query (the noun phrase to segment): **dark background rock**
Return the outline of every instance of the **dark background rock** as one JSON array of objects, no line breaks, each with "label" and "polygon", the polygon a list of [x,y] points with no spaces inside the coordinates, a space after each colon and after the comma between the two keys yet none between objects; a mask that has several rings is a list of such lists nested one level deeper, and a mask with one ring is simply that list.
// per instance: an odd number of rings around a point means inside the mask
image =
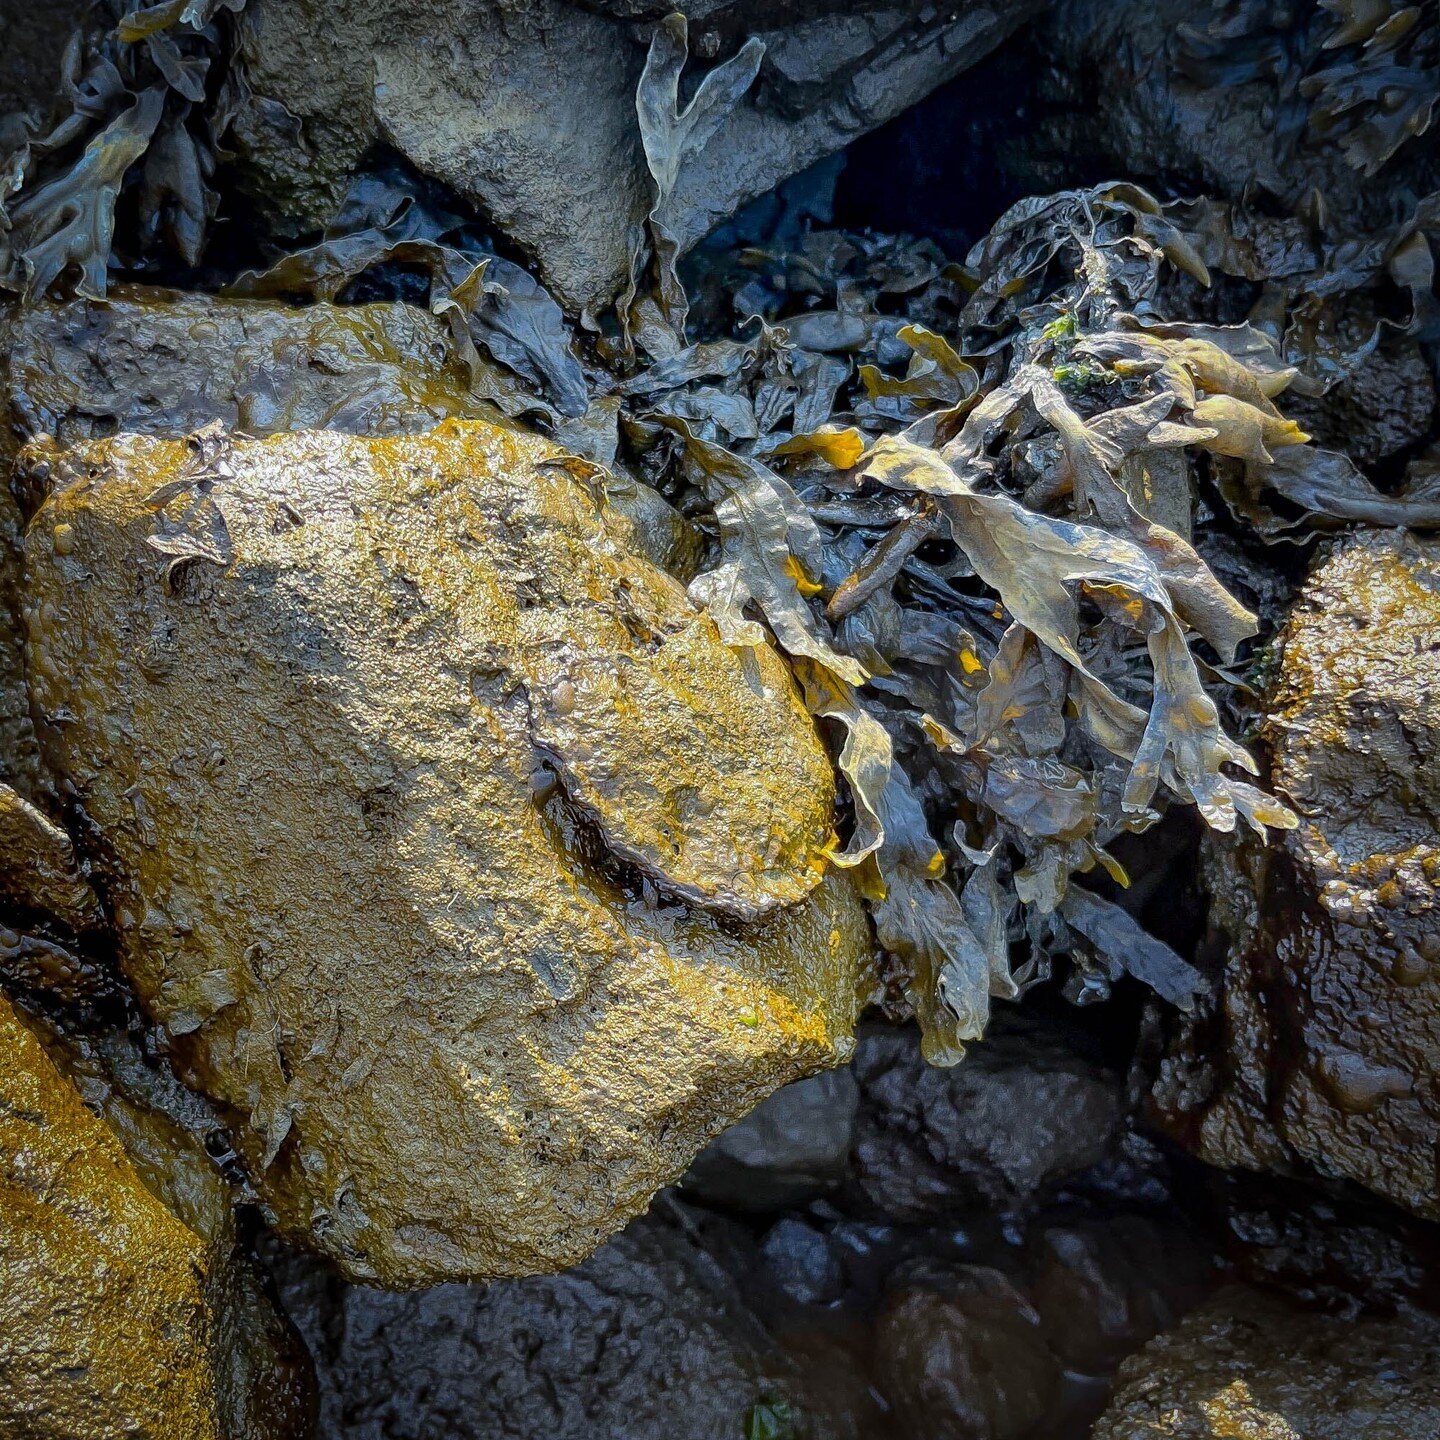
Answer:
[{"label": "dark background rock", "polygon": [[1207,845],[1214,962],[1223,979],[1216,1006],[1186,1022],[1157,1088],[1157,1103],[1169,1128],[1211,1164],[1283,1171],[1300,1166],[1357,1182],[1426,1218],[1440,1218],[1435,1159],[1440,1133],[1435,1057],[1440,1051],[1440,766],[1440,546],[1395,532],[1373,532],[1350,539],[1319,564],[1280,639],[1263,731],[1273,756],[1272,781],[1302,816],[1300,828],[1265,849],[1246,840],[1218,838]]},{"label": "dark background rock", "polygon": [[881,1212],[900,1219],[923,1219],[963,1205],[1017,1206],[1033,1201],[1048,1189],[1103,1160],[1117,1138],[1122,1114],[1118,1080],[1037,1028],[1007,1030],[1002,1022],[953,1069],[927,1066],[912,1032],[874,1027],[861,1036],[853,1066],[862,1094],[854,1157],[854,1183],[862,1195]]},{"label": "dark background rock", "polygon": [[801,1204],[837,1187],[846,1176],[860,1094],[850,1068],[830,1070],[783,1088],[711,1143],[697,1158],[682,1182],[687,1192],[716,1205],[741,1210],[767,1211]]},{"label": "dark background rock", "polygon": [[697,1240],[686,1210],[664,1201],[580,1266],[564,1274],[482,1287],[449,1285],[405,1295],[338,1285],[307,1260],[292,1256],[281,1265],[282,1296],[315,1352],[322,1396],[319,1440],[588,1440],[611,1436],[634,1440],[742,1437],[750,1407],[767,1400],[790,1403],[810,1440],[847,1440],[856,1433],[845,1418],[828,1413],[826,1396],[807,1392],[803,1379],[768,1334],[735,1281]]},{"label": "dark background rock", "polygon": [[87,0],[0,0],[0,101],[0,121],[13,112],[35,112],[44,118],[57,96],[61,60],[72,31],[88,9]]}]

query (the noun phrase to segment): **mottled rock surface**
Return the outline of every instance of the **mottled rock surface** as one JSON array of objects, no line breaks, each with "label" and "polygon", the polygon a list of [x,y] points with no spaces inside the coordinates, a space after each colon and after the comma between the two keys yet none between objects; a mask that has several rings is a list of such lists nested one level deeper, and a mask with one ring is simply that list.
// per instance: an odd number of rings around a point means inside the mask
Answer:
[{"label": "mottled rock surface", "polygon": [[906,1434],[923,1435],[939,1440],[1023,1440],[1044,1420],[1060,1388],[1062,1370],[1047,1346],[1040,1315],[1002,1272],[983,1266],[932,1266],[923,1264],[897,1278],[876,1322],[877,1374]]},{"label": "mottled rock surface", "polygon": [[5,857],[0,867],[0,912],[27,912],[54,919],[77,932],[100,926],[103,918],[95,892],[80,873],[72,841],[66,832],[10,787],[0,783],[0,854]]},{"label": "mottled rock surface", "polygon": [[1119,1372],[1115,1397],[1093,1432],[1094,1440],[1315,1440],[1413,1440],[1440,1433],[1440,1320],[1415,1312],[1392,1319],[1347,1320],[1304,1311],[1265,1293],[1232,1287],[1126,1362]]},{"label": "mottled rock surface", "polygon": [[310,1376],[288,1330],[263,1297],[253,1271],[237,1257],[230,1199],[195,1135],[129,1090],[146,1084],[138,1074],[114,1075],[96,1054],[76,1055],[77,1078],[101,1111],[97,1117],[7,1000],[0,998],[0,1391],[0,1432],[9,1440],[99,1440],[120,1435],[161,1440],[304,1440],[310,1420]]},{"label": "mottled rock surface", "polygon": [[1227,839],[1212,842],[1208,864],[1212,923],[1223,958],[1223,991],[1216,1011],[1187,1023],[1156,1093],[1167,1124],[1213,1165],[1282,1169],[1302,1165],[1352,1180],[1423,1216],[1440,1219],[1440,907],[1440,545],[1383,531],[1346,542],[1318,566],[1280,638],[1263,728],[1276,789],[1302,817],[1299,829],[1265,847]]},{"label": "mottled rock surface", "polygon": [[[243,15],[244,55],[257,99],[237,121],[239,144],[273,213],[304,230],[329,220],[366,151],[380,138],[469,198],[536,262],[546,283],[569,309],[601,308],[625,289],[635,237],[655,197],[640,140],[634,100],[650,26],[672,6],[596,5],[585,10],[558,0],[489,6],[476,0],[252,0]],[[1041,6],[1029,0],[1003,5],[968,2],[946,8],[909,4],[700,6],[693,15],[695,53],[713,58],[733,50],[740,32],[759,34],[767,49],[760,76],[708,145],[684,158],[668,210],[680,248],[687,248],[742,205],[902,110],[983,56]]]},{"label": "mottled rock surface", "polygon": [[42,5],[32,0],[0,0],[0,32],[6,39],[0,50],[0,120],[14,112],[31,112],[46,117],[56,96],[63,52],[73,30],[85,13],[84,0],[48,0]]},{"label": "mottled rock surface", "polygon": [[1351,165],[1333,136],[1307,137],[1308,100],[1296,94],[1289,53],[1312,16],[1307,7],[1246,8],[1229,28],[1230,44],[1207,45],[1206,24],[1221,38],[1228,29],[1217,12],[1200,11],[1187,0],[1071,0],[1051,7],[1046,21],[1035,30],[1043,70],[1039,91],[1049,114],[1029,146],[1041,158],[1032,182],[1040,189],[1075,183],[1076,157],[1083,157],[1095,176],[1119,173],[1143,183],[1168,183],[1182,193],[1200,192],[1235,201],[1257,188],[1276,198],[1281,213],[1298,207],[1312,189],[1323,193],[1327,214],[1364,234],[1409,217],[1417,200],[1440,182],[1440,154],[1423,139],[1403,147],[1376,181]]},{"label": "mottled rock surface", "polygon": [[802,1204],[837,1187],[846,1178],[860,1092],[849,1069],[836,1069],[799,1081],[775,1093],[705,1148],[685,1177],[685,1189],[710,1202],[743,1210],[766,1211]]},{"label": "mottled rock surface", "polygon": [[565,1274],[477,1286],[448,1285],[402,1296],[338,1284],[305,1261],[280,1266],[282,1297],[314,1348],[321,1385],[319,1440],[589,1440],[611,1436],[632,1440],[741,1440],[752,1405],[784,1399],[802,1416],[807,1440],[845,1440],[856,1433],[843,1416],[832,1414],[825,1395],[812,1393],[768,1335],[736,1283],[694,1239],[682,1209],[666,1204],[634,1222],[584,1263]]},{"label": "mottled rock surface", "polygon": [[[256,435],[319,426],[374,434],[421,430],[448,416],[477,414],[464,368],[455,357],[444,325],[424,311],[397,303],[343,307],[321,304],[302,309],[123,285],[114,287],[107,301],[0,307],[0,471],[7,475],[15,452],[27,441],[46,434],[68,444],[122,431],[182,435],[218,420]],[[23,678],[23,643],[17,622],[22,516],[6,485],[0,485],[0,778],[34,801],[43,791]]]},{"label": "mottled rock surface", "polygon": [[853,1068],[862,1093],[854,1156],[855,1183],[876,1209],[897,1219],[920,1220],[962,1205],[1015,1206],[1035,1199],[1043,1190],[1103,1160],[1118,1135],[1122,1101],[1117,1080],[1040,1032],[1009,1032],[997,1027],[954,1068],[936,1068],[925,1064],[913,1032],[875,1027],[861,1038]]},{"label": "mottled rock surface", "polygon": [[329,1252],[350,1275],[396,1286],[555,1269],[578,1261],[681,1172],[705,1142],[780,1085],[847,1057],[868,927],[850,886],[823,873],[834,799],[832,770],[783,662],[770,649],[731,651],[677,583],[627,550],[553,445],[506,429],[454,421],[419,439],[363,440],[318,431],[260,441],[117,439],[55,457],[57,487],[27,531],[29,673],[49,762],[73,787],[106,873],[126,970],[143,1003],[173,1037],[182,1077],[229,1108],[243,1153],[282,1229]]},{"label": "mottled rock surface", "polygon": [[[315,427],[367,435],[415,433],[449,417],[498,418],[471,390],[470,377],[443,323],[421,308],[399,303],[294,306],[118,284],[103,304],[86,300],[0,309],[0,472],[23,443],[47,435],[67,445],[124,432],[178,437],[216,422],[256,437]],[[18,622],[21,514],[6,486],[0,486],[0,778],[34,801],[43,791],[23,675],[23,643]],[[640,553],[689,579],[698,546],[692,527],[651,488],[616,470],[596,476],[625,539]],[[43,477],[21,477],[21,489],[43,492]]]}]

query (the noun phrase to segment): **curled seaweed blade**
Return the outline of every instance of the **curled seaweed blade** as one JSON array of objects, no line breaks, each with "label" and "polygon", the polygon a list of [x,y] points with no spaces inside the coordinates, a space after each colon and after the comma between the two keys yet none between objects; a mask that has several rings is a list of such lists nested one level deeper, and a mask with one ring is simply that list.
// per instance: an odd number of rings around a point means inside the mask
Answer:
[{"label": "curled seaweed blade", "polygon": [[1113,980],[1125,971],[1149,986],[1165,1000],[1185,1011],[1192,1010],[1195,998],[1209,988],[1203,976],[1171,948],[1145,931],[1126,910],[1092,891],[1072,884],[1059,904],[1059,914],[1090,943]]},{"label": "curled seaweed blade", "polygon": [[[697,87],[689,103],[682,108],[679,99],[680,81],[688,56],[688,21],[682,13],[671,13],[656,28],[637,89],[636,108],[645,158],[657,192],[647,221],[657,273],[655,299],[664,325],[669,329],[672,350],[683,346],[689,304],[675,267],[680,252],[670,205],[685,159],[703,149],[754,82],[766,47],[759,38],[749,38],[736,54],[710,71]],[[639,284],[632,263],[632,294]]]},{"label": "curled seaweed blade", "polygon": [[0,240],[0,281],[29,301],[48,292],[72,266],[77,270],[76,293],[91,299],[104,299],[107,288],[107,267],[113,239],[116,199],[127,172],[143,156],[159,124],[165,103],[164,90],[155,88],[138,95],[131,106],[89,141],[79,161],[68,171],[18,200],[10,209],[10,232]]},{"label": "curled seaweed blade", "polygon": [[863,683],[867,673],[857,661],[834,650],[807,602],[805,592],[819,588],[809,577],[820,569],[820,538],[814,522],[789,485],[760,462],[699,437],[684,419],[655,413],[651,418],[681,438],[689,473],[712,505],[721,534],[721,551],[725,562],[736,566],[733,585],[742,587],[763,613],[781,646],[790,656],[813,659],[852,684]]}]

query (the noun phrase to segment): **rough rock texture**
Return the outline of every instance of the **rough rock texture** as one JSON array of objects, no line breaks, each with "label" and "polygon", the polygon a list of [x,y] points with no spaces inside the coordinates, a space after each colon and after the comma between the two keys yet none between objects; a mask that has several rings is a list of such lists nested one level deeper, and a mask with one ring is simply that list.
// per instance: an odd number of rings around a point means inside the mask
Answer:
[{"label": "rough rock texture", "polygon": [[1001,1271],[982,1266],[922,1266],[898,1276],[876,1322],[877,1372],[886,1397],[894,1407],[904,1433],[941,1440],[1023,1440],[1044,1420],[1060,1387],[1061,1369],[1047,1346],[1039,1314]]},{"label": "rough rock texture", "polygon": [[[634,92],[644,63],[646,32],[622,17],[658,18],[672,7],[624,4],[583,9],[555,0],[523,5],[472,0],[252,0],[243,15],[245,60],[257,100],[237,122],[240,145],[275,216],[301,229],[328,221],[366,150],[380,138],[470,199],[536,262],[548,286],[571,309],[602,308],[625,288],[634,238],[655,198],[638,133]],[[969,0],[951,8],[908,3],[703,6],[697,8],[694,52],[712,57],[731,48],[740,30],[757,30],[768,49],[755,87],[703,150],[685,159],[668,209],[679,244],[685,249],[743,204],[892,116],[974,62],[1042,6],[1035,0],[999,5]]]},{"label": "rough rock texture", "polygon": [[837,1187],[846,1176],[860,1093],[849,1069],[836,1069],[799,1081],[775,1093],[737,1124],[724,1132],[699,1155],[684,1179],[685,1189],[712,1203],[743,1210],[776,1210],[804,1203]]},{"label": "rough rock texture", "polygon": [[1156,1099],[1170,1127],[1214,1165],[1283,1169],[1302,1161],[1328,1175],[1346,1177],[1428,1218],[1440,1218],[1440,1085],[1436,1064],[1440,1040],[1440,732],[1440,545],[1395,533],[1358,537],[1336,550],[1313,574],[1281,637],[1263,734],[1273,757],[1273,784],[1301,816],[1301,828],[1266,849],[1245,842],[1217,841],[1208,860],[1213,922],[1223,952],[1223,994],[1215,1013],[1188,1023],[1160,1080]]},{"label": "rough rock texture", "polygon": [[[472,395],[469,376],[443,323],[424,310],[397,302],[342,307],[325,303],[300,307],[120,284],[106,300],[0,308],[0,474],[23,443],[48,434],[66,445],[123,432],[181,436],[217,421],[256,437],[311,427],[374,435],[420,432],[448,417],[494,418],[492,410]],[[23,677],[23,643],[18,622],[19,542],[22,519],[8,488],[0,484],[0,776],[32,801],[44,795]],[[649,487],[616,471],[599,479],[631,546],[687,579],[696,546],[692,528]]]},{"label": "rough rock texture", "polygon": [[624,548],[553,446],[511,430],[454,421],[419,439],[361,440],[319,431],[259,441],[116,439],[56,457],[58,487],[27,530],[29,673],[49,761],[69,781],[104,866],[128,975],[153,1016],[172,1033],[184,1078],[232,1109],[243,1154],[285,1231],[324,1248],[353,1276],[397,1286],[553,1269],[578,1261],[681,1172],[705,1142],[780,1085],[847,1057],[869,930],[854,892],[818,861],[830,837],[833,773],[782,661],[769,649],[730,651],[677,583]]},{"label": "rough rock texture", "polygon": [[1211,1272],[1193,1237],[1134,1214],[1102,1218],[1078,1217],[1071,1221],[1047,1225],[1031,1237],[1029,1258],[1033,1275],[1029,1293],[1044,1322],[1051,1350],[1071,1370],[1104,1375],[1120,1360],[1167,1327],[1204,1296]]},{"label": "rough rock texture", "polygon": [[489,413],[469,395],[469,378],[443,323],[422,309],[397,302],[350,306],[319,304],[297,308],[260,300],[230,299],[122,284],[103,303],[81,300],[0,311],[0,453],[43,434],[68,444],[121,432],[144,431],[181,435],[217,420],[254,436],[305,428],[327,428],[366,435],[418,432],[446,417]]},{"label": "rough rock texture", "polygon": [[[1306,103],[1290,90],[1283,94],[1265,54],[1267,46],[1278,59],[1296,43],[1284,30],[1307,21],[1309,7],[1245,7],[1231,33],[1239,37],[1227,56],[1223,50],[1216,71],[1237,84],[1194,83],[1185,72],[1195,59],[1185,40],[1186,25],[1222,19],[1183,0],[1072,0],[1053,6],[1036,35],[1044,68],[1039,90],[1049,118],[1027,145],[1036,164],[1032,184],[1041,191],[1076,183],[1076,157],[1083,157],[1096,179],[1116,172],[1141,182],[1168,183],[1180,193],[1202,192],[1236,202],[1249,190],[1267,192],[1289,210],[1318,188],[1331,215],[1362,233],[1408,218],[1416,201],[1440,182],[1440,153],[1423,138],[1400,151],[1376,181],[1353,168],[1334,139],[1311,141],[1305,136]],[[1246,23],[1257,26],[1247,43]]]},{"label": "rough rock texture", "polygon": [[236,1256],[233,1218],[226,1189],[192,1133],[127,1092],[126,1076],[105,1075],[96,1055],[77,1056],[78,1078],[103,1112],[96,1116],[8,1002],[0,997],[0,1309],[0,1432],[9,1440],[94,1440],[122,1435],[147,1440],[302,1440],[310,1424],[310,1377],[287,1328],[262,1296],[254,1273]]},{"label": "rough rock texture", "polygon": [[475,1286],[448,1285],[403,1296],[328,1281],[311,1261],[281,1266],[282,1296],[316,1354],[321,1387],[320,1440],[609,1440],[678,1440],[696,1437],[742,1440],[749,1408],[765,1400],[787,1399],[804,1418],[806,1440],[845,1440],[854,1433],[846,1419],[829,1413],[825,1395],[808,1393],[732,1280],[696,1242],[684,1211],[667,1203],[629,1226],[582,1265],[562,1275]]},{"label": "rough rock texture", "polygon": [[[319,425],[363,434],[422,430],[446,416],[478,413],[443,324],[424,311],[400,304],[295,309],[265,302],[233,301],[133,286],[116,286],[107,301],[0,307],[0,476],[24,442],[48,434],[67,444],[131,430],[180,436],[217,420],[258,435]],[[23,644],[17,624],[21,517],[8,488],[0,483],[0,775],[30,800],[41,798],[42,786],[23,678]]]},{"label": "rough rock texture", "polygon": [[62,56],[69,38],[87,8],[83,0],[47,0],[42,6],[33,0],[0,0],[0,32],[6,41],[0,49],[0,120],[12,112],[35,112],[44,117],[56,97]]},{"label": "rough rock texture", "polygon": [[1392,1319],[1342,1319],[1306,1312],[1265,1293],[1234,1288],[1224,1292],[1125,1363],[1119,1373],[1115,1397],[1093,1431],[1093,1440],[1312,1440],[1412,1440],[1440,1433],[1440,1320],[1416,1312]]},{"label": "rough rock texture", "polygon": [[53,918],[77,932],[101,925],[103,918],[96,895],[79,871],[71,837],[9,786],[0,784],[0,867],[0,915],[9,910]]},{"label": "rough rock texture", "polygon": [[1041,1033],[994,1031],[957,1066],[943,1069],[925,1065],[914,1033],[879,1027],[867,1032],[859,1043],[853,1068],[862,1092],[854,1160],[855,1183],[877,1209],[896,1219],[919,1220],[965,1204],[1019,1205],[1035,1198],[1041,1191],[1103,1160],[1116,1138],[1121,1120],[1121,1098],[1116,1080]]}]

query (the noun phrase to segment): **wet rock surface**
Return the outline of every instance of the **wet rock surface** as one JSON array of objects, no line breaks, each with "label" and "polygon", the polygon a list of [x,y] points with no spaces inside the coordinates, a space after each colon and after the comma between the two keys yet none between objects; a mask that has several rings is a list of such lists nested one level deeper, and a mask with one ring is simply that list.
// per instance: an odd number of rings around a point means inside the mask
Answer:
[{"label": "wet rock surface", "polygon": [[317,1355],[322,1391],[319,1440],[391,1437],[407,1440],[520,1440],[621,1435],[638,1440],[694,1435],[743,1437],[749,1412],[758,1404],[782,1402],[806,1417],[806,1435],[844,1440],[857,1432],[823,1395],[807,1390],[805,1378],[770,1337],[736,1282],[693,1235],[693,1221],[683,1208],[664,1203],[565,1275],[477,1286],[448,1285],[406,1296],[359,1288],[327,1289],[301,1261],[282,1268],[284,1294]]},{"label": "wet rock surface", "polygon": [[1440,874],[1436,692],[1440,677],[1440,554],[1434,543],[1390,533],[1347,541],[1318,566],[1279,640],[1265,726],[1276,784],[1303,816],[1299,830],[1269,848],[1217,841],[1208,859],[1212,923],[1225,958],[1220,1009],[1188,1026],[1161,1078],[1156,1098],[1171,1127],[1212,1164],[1282,1169],[1299,1164],[1352,1180],[1421,1215],[1440,1218],[1434,1159],[1440,1134],[1434,1059],[1440,1051],[1440,914],[1435,907]]},{"label": "wet rock surface", "polygon": [[687,1192],[713,1204],[743,1210],[778,1210],[810,1201],[838,1187],[847,1176],[860,1092],[849,1068],[828,1071],[781,1089],[721,1135],[699,1155],[684,1179]]},{"label": "wet rock surface", "polygon": [[[777,656],[729,650],[675,583],[625,550],[551,447],[510,430],[454,422],[421,440],[367,441],[318,432],[259,442],[118,440],[56,458],[58,487],[30,525],[27,547],[31,689],[47,730],[47,752],[93,832],[128,975],[149,1012],[174,1036],[181,1073],[240,1120],[239,1144],[282,1228],[328,1250],[351,1274],[401,1284],[556,1268],[581,1258],[682,1170],[706,1139],[785,1081],[845,1058],[869,939],[850,888],[823,875],[833,781],[811,724]],[[335,895],[364,901],[336,916]]]},{"label": "wet rock surface", "polygon": [[895,1398],[899,1419],[910,1433],[932,1434],[945,1440],[1018,1440],[1035,1430],[1050,1410],[1060,1385],[1060,1370],[1045,1341],[1040,1315],[1001,1272],[976,1265],[946,1271],[925,1267],[898,1278],[877,1324],[878,1367],[888,1393]]},{"label": "wet rock surface", "polygon": [[[238,136],[274,212],[318,227],[331,217],[366,150],[381,138],[470,200],[537,264],[546,282],[570,308],[599,310],[627,286],[634,239],[655,199],[636,118],[635,91],[645,60],[645,29],[632,35],[628,19],[661,19],[669,7],[576,7],[558,0],[523,6],[482,6],[470,0],[430,0],[423,8],[384,0],[257,0],[244,11],[244,55],[257,100],[239,121]],[[702,8],[692,13],[694,49],[710,58],[734,48],[736,30],[757,34],[766,50],[754,91],[724,116],[709,143],[682,157],[668,211],[679,248],[687,249],[742,205],[879,124],[976,61],[1042,7],[1029,1],[1005,6],[968,2],[960,7],[889,5]]]},{"label": "wet rock surface", "polygon": [[[212,1440],[304,1440],[309,1430],[311,1377],[293,1336],[264,1297],[255,1272],[238,1253],[230,1198],[195,1134],[150,1101],[165,1084],[118,1048],[51,1054],[9,1003],[0,998],[0,1294],[6,1320],[0,1335],[0,1431],[19,1440],[97,1440],[118,1434]],[[97,1115],[56,1063],[71,1071]]]},{"label": "wet rock surface", "polygon": [[909,1034],[877,1027],[863,1036],[853,1066],[863,1099],[854,1155],[854,1184],[881,1213],[915,1221],[966,1204],[988,1204],[1002,1208],[1030,1203],[1062,1181],[1102,1161],[1118,1137],[1122,1102],[1116,1080],[1039,1030],[996,1031],[959,1066],[947,1069],[927,1066]]},{"label": "wet rock surface", "polygon": [[1391,1319],[1340,1319],[1302,1310],[1277,1296],[1236,1288],[1224,1291],[1170,1333],[1153,1342],[1121,1367],[1116,1397],[1094,1429],[1094,1440],[1211,1440],[1217,1436],[1243,1436],[1247,1440],[1400,1440],[1434,1433],[1440,1424],[1440,1324],[1434,1317],[1410,1312]]}]

